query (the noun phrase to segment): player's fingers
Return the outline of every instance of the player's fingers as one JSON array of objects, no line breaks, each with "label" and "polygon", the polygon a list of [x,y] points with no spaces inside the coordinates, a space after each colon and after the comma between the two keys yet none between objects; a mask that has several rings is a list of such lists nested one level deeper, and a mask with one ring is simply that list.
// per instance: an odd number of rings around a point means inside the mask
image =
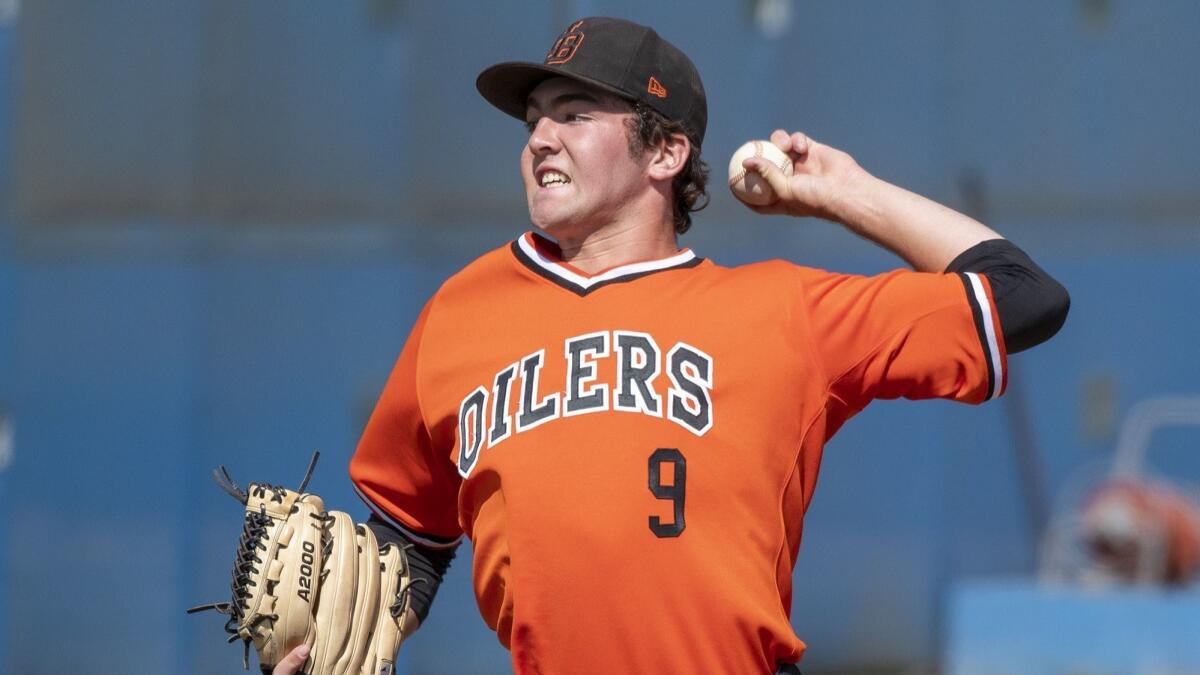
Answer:
[{"label": "player's fingers", "polygon": [[773,190],[778,199],[785,200],[790,197],[790,189],[787,179],[778,166],[763,158],[752,157],[743,160],[743,167],[756,172],[764,178]]},{"label": "player's fingers", "polygon": [[755,212],[764,215],[785,215],[790,212],[778,202],[766,205],[745,205]]},{"label": "player's fingers", "polygon": [[794,132],[790,137],[790,144],[793,152],[800,155],[806,154],[809,150],[811,145],[811,139],[805,134],[801,132]]},{"label": "player's fingers", "polygon": [[781,129],[777,129],[771,133],[770,141],[786,153],[792,150],[791,138],[785,130]]},{"label": "player's fingers", "polygon": [[303,644],[294,649],[277,664],[271,673],[274,675],[294,675],[299,672],[309,657],[310,649],[307,645]]}]

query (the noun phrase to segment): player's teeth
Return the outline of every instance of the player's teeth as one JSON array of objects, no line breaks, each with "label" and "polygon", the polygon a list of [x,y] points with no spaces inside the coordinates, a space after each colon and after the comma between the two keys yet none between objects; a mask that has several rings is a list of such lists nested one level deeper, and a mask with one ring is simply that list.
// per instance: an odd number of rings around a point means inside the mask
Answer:
[{"label": "player's teeth", "polygon": [[571,181],[564,175],[556,172],[548,172],[542,176],[542,185],[545,186],[553,184],[565,184]]}]

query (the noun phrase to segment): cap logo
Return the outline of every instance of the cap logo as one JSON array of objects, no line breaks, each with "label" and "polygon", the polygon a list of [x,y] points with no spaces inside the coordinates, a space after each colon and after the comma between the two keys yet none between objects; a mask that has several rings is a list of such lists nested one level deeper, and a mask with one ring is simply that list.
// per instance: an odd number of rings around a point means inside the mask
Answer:
[{"label": "cap logo", "polygon": [[580,20],[571,25],[556,41],[547,55],[545,61],[545,65],[561,65],[571,60],[584,40],[585,34],[579,31],[584,21]]},{"label": "cap logo", "polygon": [[653,76],[651,76],[648,82],[648,86],[647,90],[649,94],[665,99],[668,95],[667,89]]}]

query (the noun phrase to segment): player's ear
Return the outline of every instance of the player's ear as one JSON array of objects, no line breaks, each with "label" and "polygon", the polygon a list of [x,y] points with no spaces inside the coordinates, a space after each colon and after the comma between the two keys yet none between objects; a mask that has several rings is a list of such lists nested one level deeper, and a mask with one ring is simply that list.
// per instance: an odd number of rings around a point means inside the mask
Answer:
[{"label": "player's ear", "polygon": [[669,134],[654,150],[648,170],[650,177],[657,180],[671,180],[684,169],[692,149],[690,142],[686,134],[680,133]]}]

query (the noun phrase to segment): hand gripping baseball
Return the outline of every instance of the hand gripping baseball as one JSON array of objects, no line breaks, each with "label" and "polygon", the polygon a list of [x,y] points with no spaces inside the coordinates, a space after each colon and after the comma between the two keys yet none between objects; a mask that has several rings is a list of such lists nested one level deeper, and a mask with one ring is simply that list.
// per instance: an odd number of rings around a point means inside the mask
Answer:
[{"label": "hand gripping baseball", "polygon": [[819,143],[800,132],[789,133],[779,128],[771,134],[770,140],[787,154],[793,163],[793,174],[788,178],[772,163],[761,158],[750,158],[743,161],[743,166],[762,175],[772,187],[776,199],[768,204],[748,207],[759,213],[791,215],[801,217],[811,216],[836,220],[838,201],[848,198],[859,180],[868,175],[850,155],[830,146]]}]

